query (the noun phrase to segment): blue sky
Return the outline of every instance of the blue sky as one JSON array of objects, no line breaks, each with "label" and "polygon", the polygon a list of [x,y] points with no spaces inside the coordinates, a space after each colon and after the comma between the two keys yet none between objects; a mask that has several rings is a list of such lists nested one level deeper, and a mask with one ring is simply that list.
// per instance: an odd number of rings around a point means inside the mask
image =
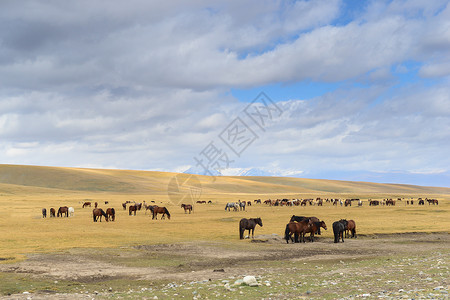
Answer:
[{"label": "blue sky", "polygon": [[[250,174],[450,186],[450,83],[450,1],[354,1],[326,0],[310,1],[152,1],[134,0],[126,3],[119,1],[23,1],[1,1],[0,9],[0,163],[147,170],[205,172],[196,159],[210,155],[207,170],[229,175]],[[282,114],[274,113],[262,127],[246,113],[261,102],[251,103],[263,91]],[[249,137],[240,137],[240,151],[233,151],[224,136],[239,128],[236,124],[247,124]]]}]

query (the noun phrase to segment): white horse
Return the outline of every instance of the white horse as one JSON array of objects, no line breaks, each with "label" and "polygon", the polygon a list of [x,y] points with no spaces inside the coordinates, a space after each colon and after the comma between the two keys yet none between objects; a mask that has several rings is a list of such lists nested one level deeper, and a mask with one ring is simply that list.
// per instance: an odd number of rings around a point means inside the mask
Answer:
[{"label": "white horse", "polygon": [[239,210],[239,206],[240,207],[238,203],[232,202],[231,203],[227,203],[225,207],[225,210],[229,209],[228,210],[229,212],[232,207],[234,210],[235,211]]},{"label": "white horse", "polygon": [[69,216],[74,216],[74,208],[73,207],[69,207],[68,210]]}]

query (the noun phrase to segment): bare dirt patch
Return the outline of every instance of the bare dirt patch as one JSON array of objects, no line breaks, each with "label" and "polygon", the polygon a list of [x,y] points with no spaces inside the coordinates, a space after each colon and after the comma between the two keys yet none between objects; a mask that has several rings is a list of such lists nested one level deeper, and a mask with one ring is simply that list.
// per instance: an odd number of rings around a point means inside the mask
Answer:
[{"label": "bare dirt patch", "polygon": [[[205,241],[174,244],[146,245],[117,249],[74,249],[60,253],[37,254],[29,255],[27,260],[17,263],[0,263],[0,273],[25,275],[34,280],[68,281],[86,284],[120,280],[160,282],[171,281],[211,281],[242,276],[244,274],[270,274],[287,272],[286,266],[314,262],[318,264],[343,264],[347,261],[362,261],[382,257],[415,255],[441,251],[448,254],[450,243],[449,233],[410,233],[402,234],[361,236],[356,239],[346,239],[344,243],[334,244],[331,239],[318,237],[314,243],[309,242],[302,244],[288,244],[277,235],[255,236],[256,243],[249,240],[232,243],[207,242]],[[30,294],[2,296],[7,299],[26,299]],[[51,292],[36,291],[32,298],[49,296]],[[349,271],[344,268],[329,270],[329,275]],[[52,295],[52,298],[63,298],[67,295]]]}]

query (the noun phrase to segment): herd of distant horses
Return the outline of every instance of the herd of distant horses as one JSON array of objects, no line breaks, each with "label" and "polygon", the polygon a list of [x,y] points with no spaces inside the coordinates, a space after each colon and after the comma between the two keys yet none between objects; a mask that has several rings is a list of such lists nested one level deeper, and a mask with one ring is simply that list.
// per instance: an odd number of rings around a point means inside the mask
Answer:
[{"label": "herd of distant horses", "polygon": [[[309,241],[314,243],[315,235],[321,235],[321,228],[327,231],[327,225],[316,217],[309,217],[293,215],[290,219],[285,228],[284,237],[287,243],[305,243],[307,234],[309,233]],[[343,201],[339,199],[318,199],[285,199],[267,200],[263,201],[259,199],[254,200],[254,204],[264,204],[272,206],[316,205],[322,206],[324,201],[330,202],[334,205],[338,204],[348,206],[354,201],[358,201],[358,206],[362,206],[362,201],[359,199],[346,199]],[[136,216],[136,212],[144,209],[146,215],[149,210],[152,218],[157,220],[157,215],[161,214],[161,220],[166,218],[170,220],[171,215],[166,207],[162,207],[155,205],[148,205],[145,203],[137,203],[130,201],[122,203],[123,210],[128,209],[129,216]],[[344,242],[344,238],[356,238],[356,224],[354,220],[341,219],[332,223],[334,239],[334,243]],[[116,213],[114,208],[109,207],[105,210],[99,207],[98,202],[94,202],[84,201],[81,208],[94,207],[92,212],[93,222],[101,222],[103,217],[106,222],[115,221],[115,217]],[[369,206],[379,206],[377,205],[395,206],[397,201],[406,201],[405,205],[414,205],[415,202],[419,205],[429,204],[438,205],[438,200],[425,198],[411,199],[406,200],[399,198],[396,200],[391,199],[375,200],[368,199]],[[248,229],[248,238],[254,238],[254,233],[256,225],[263,226],[261,218],[242,218],[239,223],[239,238],[244,240],[244,233]],[[57,209],[53,208],[49,208],[49,217],[74,217],[74,207],[62,206]],[[252,206],[252,201],[242,201],[238,200],[238,202],[228,202],[225,207],[225,211],[245,211],[247,206]],[[184,209],[185,214],[189,214],[193,213],[193,204],[181,204],[181,208]],[[42,212],[43,219],[47,217],[47,209],[43,207]],[[212,201],[197,201],[197,204],[212,204]],[[105,206],[110,202],[105,201]]]}]

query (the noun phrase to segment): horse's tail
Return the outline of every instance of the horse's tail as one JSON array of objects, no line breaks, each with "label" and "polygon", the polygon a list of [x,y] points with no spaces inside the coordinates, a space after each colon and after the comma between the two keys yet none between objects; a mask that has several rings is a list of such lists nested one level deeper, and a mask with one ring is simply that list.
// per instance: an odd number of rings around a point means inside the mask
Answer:
[{"label": "horse's tail", "polygon": [[93,221],[96,222],[96,217],[93,209]]},{"label": "horse's tail", "polygon": [[165,208],[165,213],[167,214],[169,221],[170,219],[170,214],[168,210],[166,209],[168,208]]},{"label": "horse's tail", "polygon": [[111,208],[112,216],[112,221],[115,221],[115,209],[113,208]]},{"label": "horse's tail", "polygon": [[287,243],[289,243],[289,237],[290,239],[289,232],[290,234],[289,225],[288,223],[286,226],[285,233],[285,237],[283,238],[285,238]]},{"label": "horse's tail", "polygon": [[226,211],[228,207],[228,204],[226,204],[225,209]]}]

